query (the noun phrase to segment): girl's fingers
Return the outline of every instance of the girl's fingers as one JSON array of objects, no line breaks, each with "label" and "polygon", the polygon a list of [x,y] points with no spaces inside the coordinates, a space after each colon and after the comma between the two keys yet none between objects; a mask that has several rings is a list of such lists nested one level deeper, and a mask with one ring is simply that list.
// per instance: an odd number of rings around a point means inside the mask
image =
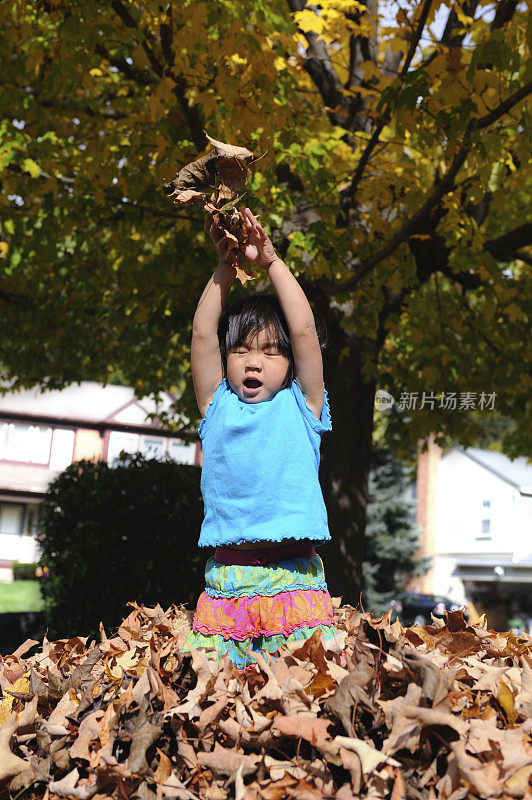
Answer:
[{"label": "girl's fingers", "polygon": [[257,222],[257,221],[250,209],[246,207],[244,212],[250,224],[254,226]]},{"label": "girl's fingers", "polygon": [[212,230],[211,234],[215,243],[219,243],[225,236],[224,232],[219,226],[215,225]]},{"label": "girl's fingers", "polygon": [[258,232],[262,234],[264,234],[264,232],[260,224],[249,208],[246,208],[245,210],[247,214],[249,220],[253,228]]},{"label": "girl's fingers", "polygon": [[250,219],[251,220],[254,227],[261,230],[261,226],[258,220],[248,208]]}]

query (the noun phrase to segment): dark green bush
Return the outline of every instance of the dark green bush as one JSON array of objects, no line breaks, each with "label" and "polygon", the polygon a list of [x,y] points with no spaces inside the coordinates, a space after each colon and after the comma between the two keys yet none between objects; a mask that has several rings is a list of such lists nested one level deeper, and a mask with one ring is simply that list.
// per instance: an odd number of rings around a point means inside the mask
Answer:
[{"label": "dark green bush", "polygon": [[125,457],[114,469],[103,462],[79,461],[69,466],[49,487],[42,506],[39,541],[42,553],[41,565],[49,568],[49,573],[42,585],[49,635],[55,637],[96,634],[101,620],[108,633],[131,611],[125,606],[129,601],[166,607],[172,603],[187,603],[192,608],[204,586],[203,573],[207,554],[197,546],[203,511],[200,489],[200,469],[167,461],[147,460],[138,455]]},{"label": "dark green bush", "polygon": [[15,561],[13,564],[13,576],[14,580],[39,580],[34,571],[38,568],[38,563],[28,562],[21,562]]}]

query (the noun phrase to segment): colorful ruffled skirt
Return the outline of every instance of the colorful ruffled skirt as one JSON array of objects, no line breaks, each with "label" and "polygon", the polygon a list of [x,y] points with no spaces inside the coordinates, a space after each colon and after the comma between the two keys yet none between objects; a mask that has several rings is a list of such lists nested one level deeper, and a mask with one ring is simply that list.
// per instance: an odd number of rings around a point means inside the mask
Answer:
[{"label": "colorful ruffled skirt", "polygon": [[322,558],[311,548],[313,555],[286,559],[264,565],[222,564],[212,556],[206,563],[205,576],[206,586],[198,601],[191,631],[182,650],[188,653],[190,648],[217,649],[219,658],[226,654],[238,669],[244,669],[254,663],[253,652],[274,654],[281,644],[307,640],[319,627],[326,642],[335,650],[337,632],[333,623],[333,605],[326,583]]}]

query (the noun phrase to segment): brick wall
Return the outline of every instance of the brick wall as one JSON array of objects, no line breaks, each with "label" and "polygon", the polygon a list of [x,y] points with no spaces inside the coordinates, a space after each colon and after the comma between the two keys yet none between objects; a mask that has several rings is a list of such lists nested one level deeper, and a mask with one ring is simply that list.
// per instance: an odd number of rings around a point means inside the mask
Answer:
[{"label": "brick wall", "polygon": [[103,441],[98,431],[87,429],[78,429],[76,433],[73,458],[73,462],[84,459],[88,460],[92,459],[101,460],[103,451]]},{"label": "brick wall", "polygon": [[[436,512],[437,486],[439,467],[442,454],[442,450],[436,442],[434,434],[430,434],[427,440],[428,448],[426,452],[421,452],[422,442],[420,441],[418,448],[417,485],[417,498],[416,521],[422,529],[422,536],[418,556],[432,556],[435,552],[436,530]],[[417,591],[431,594],[434,593],[432,569],[426,575],[414,578],[408,585],[409,591]]]}]

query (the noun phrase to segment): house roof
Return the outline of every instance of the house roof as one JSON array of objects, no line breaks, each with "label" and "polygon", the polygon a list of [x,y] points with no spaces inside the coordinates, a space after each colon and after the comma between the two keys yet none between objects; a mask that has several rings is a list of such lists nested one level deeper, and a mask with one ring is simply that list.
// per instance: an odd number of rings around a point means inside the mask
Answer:
[{"label": "house roof", "polygon": [[148,414],[168,411],[177,398],[171,392],[162,392],[157,403],[149,397],[144,397],[139,400],[135,395],[133,388],[110,384],[106,385],[90,381],[86,381],[70,385],[60,390],[42,390],[38,387],[0,394],[0,418],[36,418],[44,420],[110,427],[114,424],[141,426],[160,427],[155,420],[148,419]]},{"label": "house roof", "polygon": [[502,453],[484,449],[471,447],[465,449],[459,446],[454,446],[446,455],[454,450],[461,452],[476,462],[512,485],[520,489],[523,493],[532,494],[532,463],[527,463],[527,456],[520,456],[512,460],[509,457]]},{"label": "house roof", "polygon": [[50,483],[58,474],[60,470],[52,470],[48,466],[34,465],[22,463],[18,464],[0,462],[0,498],[12,497],[16,499],[17,497],[27,500],[32,497],[42,497],[46,491]]}]

